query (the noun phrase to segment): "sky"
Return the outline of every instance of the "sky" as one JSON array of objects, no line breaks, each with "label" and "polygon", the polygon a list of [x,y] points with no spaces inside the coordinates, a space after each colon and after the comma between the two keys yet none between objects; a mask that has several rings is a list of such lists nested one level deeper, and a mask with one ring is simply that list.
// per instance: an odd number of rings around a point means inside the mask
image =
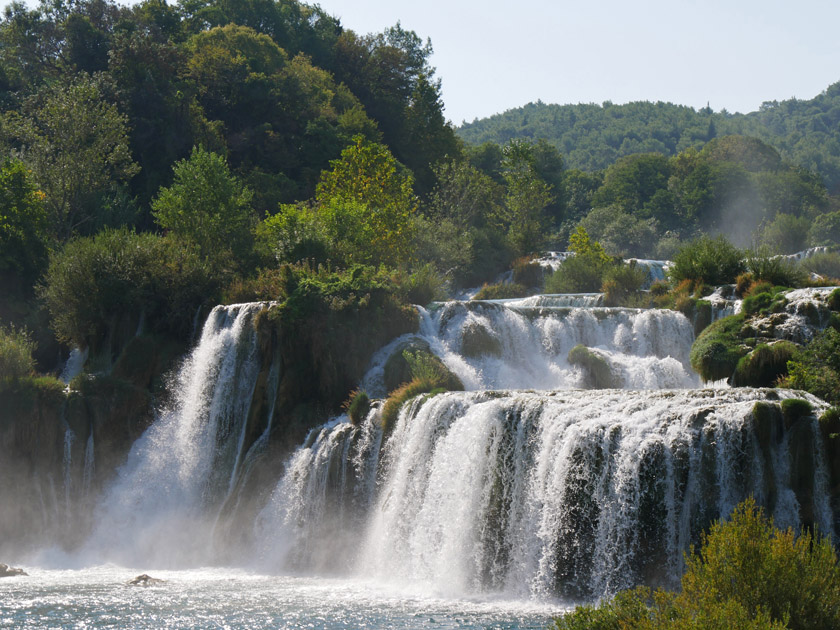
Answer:
[{"label": "sky", "polygon": [[840,38],[835,33],[840,20],[840,3],[836,0],[518,0],[311,0],[359,34],[378,32],[400,21],[403,27],[431,40],[434,50],[431,62],[441,80],[446,117],[457,125],[536,101],[559,104],[658,101],[744,113],[757,110],[762,102],[792,98],[810,99],[840,79]]},{"label": "sky", "polygon": [[840,79],[840,39],[835,32],[840,21],[840,2],[833,0],[580,0],[573,2],[565,0],[467,0],[319,0],[322,9],[340,18],[343,25],[360,33],[377,32],[400,21],[403,27],[431,40],[434,50],[431,62],[441,80],[446,117],[457,125],[539,100],[559,104],[645,101],[667,101],[699,108],[709,104],[715,111],[746,112],[757,110],[762,102],[792,98],[810,99]]}]

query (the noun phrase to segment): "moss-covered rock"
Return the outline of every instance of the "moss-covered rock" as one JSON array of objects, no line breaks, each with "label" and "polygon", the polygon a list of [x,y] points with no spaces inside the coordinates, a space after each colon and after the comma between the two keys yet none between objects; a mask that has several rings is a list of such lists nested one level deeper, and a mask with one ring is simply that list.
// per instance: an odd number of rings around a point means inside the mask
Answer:
[{"label": "moss-covered rock", "polygon": [[585,383],[587,388],[600,389],[620,387],[620,382],[613,373],[607,361],[604,357],[581,344],[578,344],[570,350],[568,357],[569,363],[579,367],[584,371],[585,377]]},{"label": "moss-covered rock", "polygon": [[695,337],[697,336],[712,323],[712,308],[711,303],[707,300],[697,300],[695,303],[695,308],[693,317]]},{"label": "moss-covered rock", "polygon": [[840,288],[836,288],[830,293],[827,298],[827,304],[829,308],[833,311],[840,311]]},{"label": "moss-covered rock", "polygon": [[470,322],[463,329],[461,333],[461,354],[470,358],[478,358],[486,356],[500,357],[502,353],[502,347],[500,339],[484,326],[477,322]]},{"label": "moss-covered rock", "polygon": [[730,378],[736,369],[738,362],[749,350],[742,344],[740,334],[746,318],[742,313],[720,319],[712,324],[702,332],[695,341],[690,352],[690,361],[692,366],[700,375],[704,381],[713,381]]},{"label": "moss-covered rock", "polygon": [[404,353],[407,351],[411,353],[421,352],[430,354],[430,346],[425,340],[418,338],[413,338],[397,345],[386,361],[383,370],[383,378],[386,392],[390,392],[396,389],[403,384],[412,380],[411,367]]},{"label": "moss-covered rock", "polygon": [[792,398],[781,401],[781,408],[786,429],[789,429],[800,420],[813,415],[813,407],[808,401],[801,399]]},{"label": "moss-covered rock", "polygon": [[732,385],[738,387],[769,387],[774,385],[779,377],[787,375],[787,363],[794,355],[797,350],[797,346],[791,342],[785,341],[780,341],[769,344],[761,344],[757,346],[748,354],[742,357],[738,362],[731,381]]}]

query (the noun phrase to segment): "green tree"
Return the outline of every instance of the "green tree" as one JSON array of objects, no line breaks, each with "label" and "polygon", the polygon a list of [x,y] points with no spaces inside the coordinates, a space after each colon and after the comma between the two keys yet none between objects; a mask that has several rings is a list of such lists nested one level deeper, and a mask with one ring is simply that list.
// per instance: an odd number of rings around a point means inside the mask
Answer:
[{"label": "green tree", "polygon": [[545,210],[554,200],[551,188],[538,174],[532,145],[523,141],[514,141],[504,147],[503,175],[506,185],[505,205],[507,210],[508,234],[515,252],[520,255],[532,252],[540,248],[544,241],[548,220]]},{"label": "green tree", "polygon": [[660,190],[666,189],[671,172],[668,159],[664,155],[653,153],[646,153],[627,156],[620,159],[606,170],[603,183],[594,196],[593,203],[596,207],[615,204],[629,214],[638,214],[646,218],[662,213],[647,207]]},{"label": "green tree", "polygon": [[344,231],[342,221],[347,220],[355,227],[351,239],[361,246],[360,239],[368,239],[365,248],[358,253],[374,262],[396,265],[408,262],[412,255],[413,224],[412,217],[416,212],[418,205],[412,189],[413,179],[382,144],[367,142],[362,136],[356,136],[353,144],[342,151],[341,158],[331,162],[331,170],[324,172],[315,190],[319,213],[333,239],[339,239]]},{"label": "green tree", "polygon": [[24,165],[17,160],[7,160],[0,169],[0,273],[10,271],[20,275],[30,283],[34,281],[46,265],[48,252],[47,243],[47,217],[44,205],[44,195],[36,189]]},{"label": "green tree", "polygon": [[32,172],[38,187],[43,191],[54,233],[61,239],[66,239],[76,232],[97,229],[101,223],[109,224],[109,217],[98,216],[105,197],[119,198],[123,187],[140,169],[132,160],[128,144],[128,120],[113,105],[105,101],[96,80],[81,73],[71,84],[46,87],[27,105],[27,114],[9,113],[5,119],[5,130],[17,147],[16,153]]},{"label": "green tree", "polygon": [[775,254],[792,254],[805,249],[808,243],[809,232],[812,222],[805,217],[798,217],[790,214],[780,213],[768,224],[763,229],[761,235],[761,242],[765,245]]},{"label": "green tree", "polygon": [[435,167],[434,172],[437,183],[429,197],[427,210],[430,215],[438,219],[449,219],[462,228],[483,226],[497,223],[501,217],[504,189],[487,175],[464,161],[445,161]]},{"label": "green tree", "polygon": [[204,258],[220,260],[231,254],[240,260],[249,254],[252,243],[252,231],[255,219],[250,203],[253,194],[230,171],[223,157],[201,147],[193,148],[191,156],[176,163],[173,168],[174,180],[171,186],[162,189],[152,205],[155,221],[164,229],[179,237],[196,244]]}]

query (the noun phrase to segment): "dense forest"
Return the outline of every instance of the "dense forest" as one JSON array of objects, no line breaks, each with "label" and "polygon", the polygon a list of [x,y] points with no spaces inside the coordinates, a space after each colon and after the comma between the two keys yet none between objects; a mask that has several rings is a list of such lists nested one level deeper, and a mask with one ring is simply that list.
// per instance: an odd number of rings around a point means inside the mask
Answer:
[{"label": "dense forest", "polygon": [[562,153],[569,167],[592,171],[604,169],[622,157],[636,153],[654,152],[672,156],[691,147],[699,149],[711,139],[725,135],[745,135],[758,138],[776,148],[784,159],[798,166],[820,174],[829,190],[835,194],[840,188],[840,83],[835,83],[813,99],[764,102],[758,111],[746,114],[730,113],[725,109],[715,112],[709,107],[696,110],[690,107],[661,102],[635,102],[619,105],[607,101],[602,104],[550,105],[539,101],[483,119],[464,124],[457,132],[469,144],[488,142],[504,143],[514,139],[546,139]]},{"label": "dense forest", "polygon": [[[367,305],[362,280],[388,287],[398,302],[421,302],[493,280],[498,274],[546,249],[589,248],[590,238],[603,262],[630,257],[672,258],[702,235],[725,235],[735,246],[782,254],[840,242],[840,211],[829,166],[840,156],[831,138],[836,85],[812,101],[769,104],[747,117],[658,104],[552,107],[538,103],[459,130],[472,143],[483,129],[497,141],[467,145],[444,118],[440,82],[429,62],[433,46],[399,24],[379,33],[358,35],[316,6],[289,0],[184,0],[176,4],[150,0],[128,8],[108,0],[11,3],[0,22],[0,141],[4,154],[0,182],[0,321],[34,340],[38,369],[52,370],[69,347],[89,348],[109,365],[141,322],[145,330],[184,339],[194,327],[197,310],[220,302],[271,299],[314,290],[326,310],[338,304]],[[570,265],[556,289],[599,290],[607,264],[596,275],[575,280]],[[836,259],[828,257],[816,272],[840,277]],[[291,299],[287,308],[297,315],[307,311]]]}]

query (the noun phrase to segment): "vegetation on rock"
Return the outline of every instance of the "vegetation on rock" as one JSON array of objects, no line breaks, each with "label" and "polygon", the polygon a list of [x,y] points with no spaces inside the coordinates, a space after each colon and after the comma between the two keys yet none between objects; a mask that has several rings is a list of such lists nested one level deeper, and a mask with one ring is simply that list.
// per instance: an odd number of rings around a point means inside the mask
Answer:
[{"label": "vegetation on rock", "polygon": [[800,630],[836,627],[840,622],[840,568],[835,550],[829,538],[809,531],[778,530],[751,498],[737,507],[728,520],[716,522],[703,537],[701,547],[687,556],[679,593],[659,590],[654,593],[643,587],[621,593],[596,605],[583,605],[555,621],[557,630],[630,630],[735,628]]}]

